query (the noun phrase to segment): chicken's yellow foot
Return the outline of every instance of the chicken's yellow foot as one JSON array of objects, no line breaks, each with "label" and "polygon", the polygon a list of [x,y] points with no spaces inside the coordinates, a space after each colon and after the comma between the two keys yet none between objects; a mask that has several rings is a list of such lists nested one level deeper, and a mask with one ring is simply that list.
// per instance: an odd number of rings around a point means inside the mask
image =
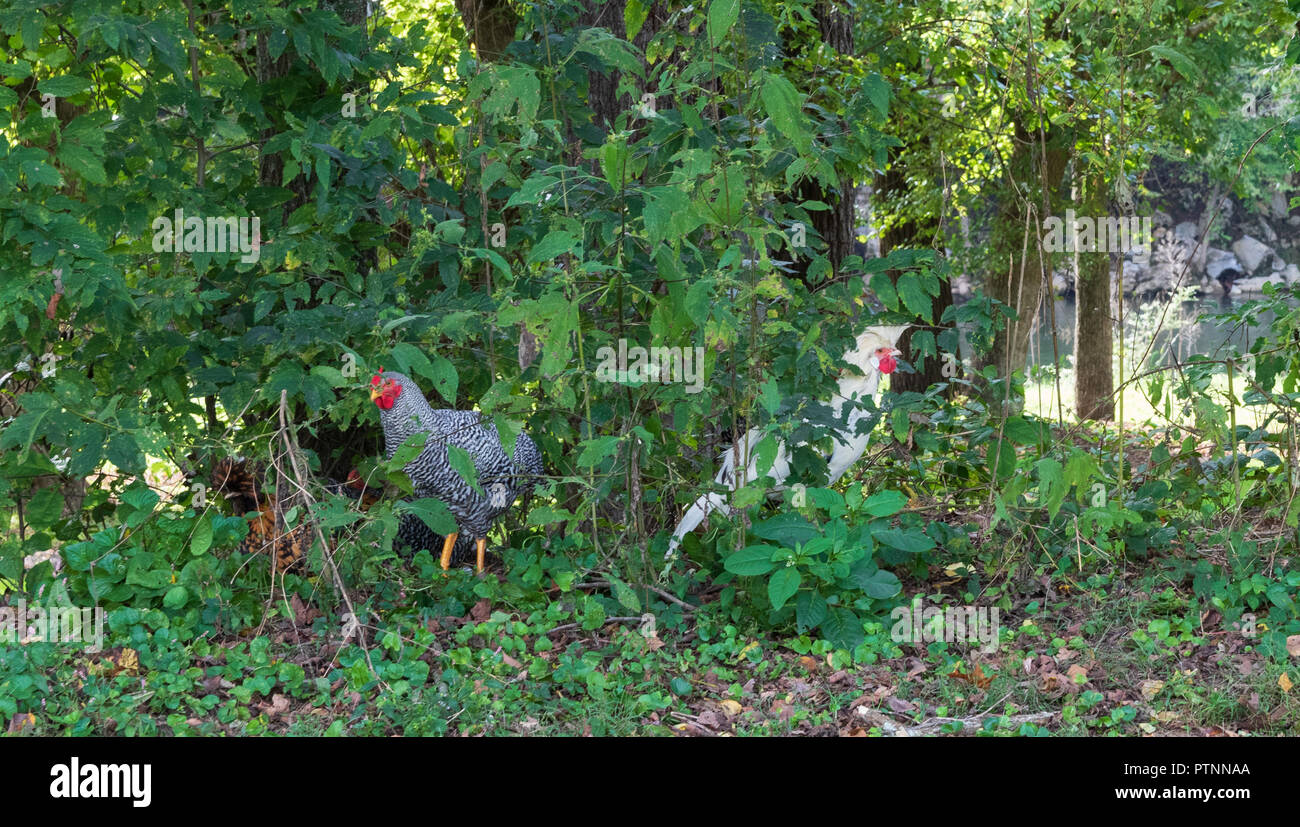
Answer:
[{"label": "chicken's yellow foot", "polygon": [[457,533],[451,533],[445,538],[441,554],[440,564],[444,572],[450,568],[454,544],[457,538]]},{"label": "chicken's yellow foot", "polygon": [[476,573],[482,574],[485,567],[485,558],[486,538],[478,538],[476,541]]}]

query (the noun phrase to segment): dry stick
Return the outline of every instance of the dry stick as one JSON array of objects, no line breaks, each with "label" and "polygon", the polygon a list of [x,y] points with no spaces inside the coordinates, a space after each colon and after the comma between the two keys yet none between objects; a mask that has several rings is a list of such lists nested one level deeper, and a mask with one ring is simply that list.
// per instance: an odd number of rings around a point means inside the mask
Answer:
[{"label": "dry stick", "polygon": [[[618,622],[641,622],[642,616],[616,616],[605,618],[602,624]],[[579,628],[582,624],[575,622],[554,627],[543,632],[543,634],[547,634]]]},{"label": "dry stick", "polygon": [[[657,587],[646,584],[628,584],[633,588],[650,590],[662,598],[683,608],[685,612],[692,613],[698,608],[682,600],[671,593]],[[574,584],[573,588],[583,590],[595,590],[612,588],[609,584],[604,582],[595,581],[587,583]]]},{"label": "dry stick", "polygon": [[[296,478],[293,483],[299,488],[301,496],[310,502],[312,498],[310,494],[298,481],[307,477],[295,451],[287,421],[287,391],[282,389],[279,408],[280,434],[285,446],[285,451],[294,469]],[[312,521],[312,527],[321,544],[326,562],[342,597],[354,622],[360,625],[361,619],[358,615],[335,563],[332,551],[317,521]],[[379,675],[374,667],[363,636],[358,636],[357,640],[372,675],[378,679]]]}]

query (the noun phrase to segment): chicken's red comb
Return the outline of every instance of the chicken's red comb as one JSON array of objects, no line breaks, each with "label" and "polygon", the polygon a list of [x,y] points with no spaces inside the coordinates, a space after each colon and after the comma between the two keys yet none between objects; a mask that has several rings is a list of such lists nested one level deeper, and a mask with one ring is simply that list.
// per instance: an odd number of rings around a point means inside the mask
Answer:
[{"label": "chicken's red comb", "polygon": [[384,369],[381,367],[378,373],[373,376],[371,382],[372,387],[380,386],[382,378],[381,375]]}]

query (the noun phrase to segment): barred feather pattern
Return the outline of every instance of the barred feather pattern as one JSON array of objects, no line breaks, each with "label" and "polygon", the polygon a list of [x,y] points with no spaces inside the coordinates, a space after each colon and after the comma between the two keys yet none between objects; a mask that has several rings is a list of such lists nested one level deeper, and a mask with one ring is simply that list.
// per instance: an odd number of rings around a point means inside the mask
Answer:
[{"label": "barred feather pattern", "polygon": [[[457,522],[458,533],[470,540],[486,537],[489,525],[523,493],[538,483],[544,473],[540,451],[528,434],[521,432],[516,439],[513,461],[505,452],[495,427],[483,423],[479,412],[432,408],[415,382],[400,372],[384,372],[383,378],[397,383],[402,388],[390,409],[379,409],[385,437],[386,457],[391,458],[404,441],[415,433],[428,433],[429,437],[422,452],[403,468],[413,482],[417,497],[434,497],[445,503]],[[453,445],[465,450],[473,460],[482,494],[474,490],[449,463],[448,447]]]}]

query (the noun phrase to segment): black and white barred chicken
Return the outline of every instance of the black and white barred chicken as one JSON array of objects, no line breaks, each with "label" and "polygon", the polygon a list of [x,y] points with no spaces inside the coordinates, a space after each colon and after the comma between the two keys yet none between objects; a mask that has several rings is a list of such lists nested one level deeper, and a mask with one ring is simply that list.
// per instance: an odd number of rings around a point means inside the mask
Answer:
[{"label": "black and white barred chicken", "polygon": [[[389,459],[412,434],[427,433],[429,438],[420,454],[403,468],[411,480],[417,497],[433,497],[443,502],[456,520],[457,530],[443,539],[440,563],[444,571],[450,567],[458,538],[462,535],[476,543],[476,571],[483,572],[487,532],[492,522],[509,508],[519,495],[539,482],[544,472],[541,455],[534,441],[522,431],[516,439],[513,459],[507,454],[494,427],[483,423],[479,412],[432,408],[415,382],[401,373],[381,371],[371,379],[370,399],[378,406],[385,439],[385,455]],[[449,445],[464,449],[472,459],[481,493],[464,480],[450,463]]]}]

